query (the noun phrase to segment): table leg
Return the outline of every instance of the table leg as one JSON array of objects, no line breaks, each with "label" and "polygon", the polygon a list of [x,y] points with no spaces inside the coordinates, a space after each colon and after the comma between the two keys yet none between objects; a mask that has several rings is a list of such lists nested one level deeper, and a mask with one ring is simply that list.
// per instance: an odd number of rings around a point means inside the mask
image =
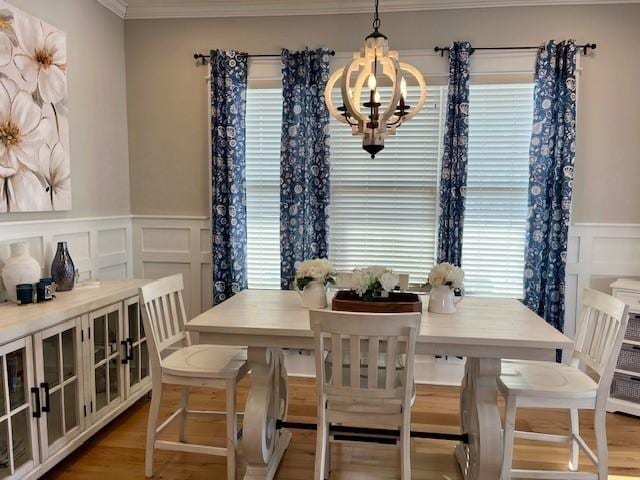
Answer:
[{"label": "table leg", "polygon": [[462,431],[469,434],[469,444],[459,444],[456,449],[456,456],[465,479],[470,480],[497,480],[500,476],[500,469],[502,458],[502,442],[501,421],[497,401],[497,378],[500,373],[501,361],[496,359],[467,358],[460,400]]},{"label": "table leg", "polygon": [[243,425],[242,447],[247,464],[244,480],[269,480],[274,477],[282,457],[288,446],[291,438],[291,433],[285,429],[276,430],[276,419],[286,419],[287,407],[287,373],[284,365],[282,349],[267,348],[249,347],[248,358],[251,370],[251,386],[246,404]]}]

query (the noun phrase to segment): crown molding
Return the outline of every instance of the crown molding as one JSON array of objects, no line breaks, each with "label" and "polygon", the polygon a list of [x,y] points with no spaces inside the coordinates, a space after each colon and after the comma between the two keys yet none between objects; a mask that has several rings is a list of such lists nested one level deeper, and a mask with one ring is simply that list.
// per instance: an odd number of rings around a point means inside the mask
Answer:
[{"label": "crown molding", "polygon": [[[370,13],[372,8],[371,0],[209,0],[129,0],[129,7],[121,0],[98,0],[110,9],[109,4],[120,4],[126,11],[125,19],[153,19],[219,17],[270,16]],[[471,8],[494,7],[534,6],[604,4],[619,4],[640,3],[640,0],[460,0],[388,0],[381,5],[380,10],[384,12],[395,12]]]},{"label": "crown molding", "polygon": [[124,0],[96,0],[101,4],[112,12],[118,16],[123,19],[125,18],[128,6]]}]

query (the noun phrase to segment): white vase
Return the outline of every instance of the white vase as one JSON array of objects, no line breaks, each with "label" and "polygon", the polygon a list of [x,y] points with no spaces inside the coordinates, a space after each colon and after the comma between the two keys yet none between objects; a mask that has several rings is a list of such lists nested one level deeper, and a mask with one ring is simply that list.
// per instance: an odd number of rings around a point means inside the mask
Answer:
[{"label": "white vase", "polygon": [[38,282],[41,276],[41,268],[39,264],[29,253],[28,242],[19,242],[10,245],[11,256],[5,262],[2,272],[2,279],[9,299],[15,302],[17,299],[16,286],[19,284],[34,284]]},{"label": "white vase", "polygon": [[312,281],[304,287],[302,291],[298,290],[301,300],[303,306],[308,309],[319,309],[326,308],[328,304],[327,299],[327,291],[323,281]]},{"label": "white vase", "polygon": [[433,287],[429,296],[428,311],[434,313],[451,314],[456,312],[456,304],[462,300],[463,296],[456,297],[454,294],[453,288],[445,285]]}]

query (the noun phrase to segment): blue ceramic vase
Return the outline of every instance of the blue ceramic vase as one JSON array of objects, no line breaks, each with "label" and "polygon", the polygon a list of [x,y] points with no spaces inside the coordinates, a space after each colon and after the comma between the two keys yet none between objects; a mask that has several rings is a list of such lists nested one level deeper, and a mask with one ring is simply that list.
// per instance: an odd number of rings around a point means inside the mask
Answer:
[{"label": "blue ceramic vase", "polygon": [[75,278],[75,269],[74,264],[69,254],[66,242],[58,242],[57,246],[57,250],[51,266],[51,277],[53,278],[56,285],[56,291],[69,291],[73,289]]}]

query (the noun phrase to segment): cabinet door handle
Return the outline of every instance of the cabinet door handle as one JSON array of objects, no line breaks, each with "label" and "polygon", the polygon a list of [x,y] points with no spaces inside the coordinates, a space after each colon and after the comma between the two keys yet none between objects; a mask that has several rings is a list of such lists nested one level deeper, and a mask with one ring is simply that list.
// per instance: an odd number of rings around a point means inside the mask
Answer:
[{"label": "cabinet door handle", "polygon": [[129,360],[128,349],[128,344],[127,340],[123,340],[121,341],[121,345],[123,348],[123,354],[121,362],[123,364],[127,364]]},{"label": "cabinet door handle", "polygon": [[134,351],[133,342],[132,338],[128,338],[127,341],[128,348],[127,351],[127,358],[129,361],[133,361],[134,359]]},{"label": "cabinet door handle", "polygon": [[32,414],[34,418],[40,418],[41,416],[41,410],[40,393],[40,389],[37,387],[32,387],[30,392],[34,395],[35,399],[35,407]]},{"label": "cabinet door handle", "polygon": [[44,389],[45,395],[45,403],[42,407],[42,412],[50,413],[50,388],[48,383],[47,382],[43,382],[40,386]]}]

